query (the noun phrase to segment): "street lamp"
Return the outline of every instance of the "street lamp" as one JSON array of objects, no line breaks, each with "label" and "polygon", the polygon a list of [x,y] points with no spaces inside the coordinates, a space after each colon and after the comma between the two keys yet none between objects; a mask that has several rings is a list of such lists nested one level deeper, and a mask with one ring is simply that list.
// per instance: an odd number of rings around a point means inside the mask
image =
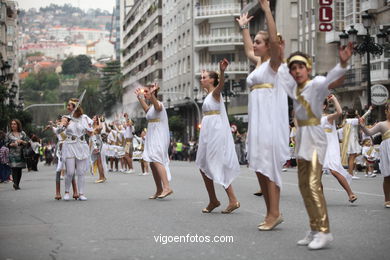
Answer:
[{"label": "street lamp", "polygon": [[372,22],[373,17],[367,12],[361,15],[364,28],[366,29],[366,33],[361,43],[357,43],[357,30],[352,25],[350,30],[348,30],[348,35],[343,29],[343,33],[339,35],[341,45],[346,46],[348,42],[352,42],[354,45],[354,53],[362,55],[366,54],[367,60],[367,104],[369,108],[371,105],[371,79],[370,54],[380,56],[383,54],[384,49],[383,45],[384,45],[386,41],[386,37],[389,37],[389,30],[386,34],[383,29],[382,29],[378,35],[377,33],[378,43],[375,43],[374,39],[370,36],[369,29],[371,28]]}]

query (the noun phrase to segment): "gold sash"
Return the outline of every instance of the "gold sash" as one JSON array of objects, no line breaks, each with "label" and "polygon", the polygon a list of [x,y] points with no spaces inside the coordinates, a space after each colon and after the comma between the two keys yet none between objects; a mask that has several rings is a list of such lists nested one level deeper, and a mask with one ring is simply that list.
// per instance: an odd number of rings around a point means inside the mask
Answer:
[{"label": "gold sash", "polygon": [[265,83],[261,84],[257,84],[250,87],[250,91],[253,91],[254,89],[269,88],[273,88],[273,84],[269,83]]},{"label": "gold sash", "polygon": [[330,128],[324,128],[324,131],[327,133],[332,133],[333,130]]},{"label": "gold sash", "polygon": [[62,139],[61,141],[64,141],[67,137],[68,136],[64,133],[66,132],[61,132],[60,135]]},{"label": "gold sash", "polygon": [[301,94],[301,93],[306,85],[312,81],[308,81],[303,84],[297,87],[296,92],[296,96],[297,100],[303,107],[306,111],[308,118],[309,119],[303,120],[297,120],[298,126],[311,126],[320,125],[321,122],[319,118],[318,119],[312,111],[312,110],[310,106],[310,103],[306,100],[304,98]]},{"label": "gold sash", "polygon": [[382,141],[389,139],[390,139],[390,130],[386,131],[382,136]]},{"label": "gold sash", "polygon": [[148,120],[148,123],[153,123],[160,122],[160,119],[158,118],[154,119],[152,119]]},{"label": "gold sash", "polygon": [[204,116],[212,115],[216,115],[220,114],[220,111],[218,110],[210,110],[212,111],[207,111],[203,112]]},{"label": "gold sash", "polygon": [[343,166],[347,166],[348,164],[348,153],[347,155],[348,149],[349,140],[351,129],[351,124],[346,123],[343,128],[343,138],[341,150],[341,161]]}]

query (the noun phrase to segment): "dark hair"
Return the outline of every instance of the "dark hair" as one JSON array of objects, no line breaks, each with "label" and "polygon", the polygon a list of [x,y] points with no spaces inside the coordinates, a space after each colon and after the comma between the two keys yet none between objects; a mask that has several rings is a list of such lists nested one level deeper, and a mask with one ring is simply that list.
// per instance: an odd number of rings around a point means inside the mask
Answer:
[{"label": "dark hair", "polygon": [[213,71],[207,71],[208,74],[210,78],[214,79],[213,85],[214,87],[218,86],[219,82],[219,76],[217,72]]},{"label": "dark hair", "polygon": [[310,60],[310,56],[308,54],[298,51],[291,53],[287,60],[287,63],[290,70],[292,68],[290,67],[294,64],[298,64],[306,66],[306,63],[305,63],[301,61],[294,61],[290,63],[292,64],[289,64],[289,60],[293,57],[295,56],[299,56],[303,57],[308,60]]},{"label": "dark hair", "polygon": [[21,120],[16,119],[12,119],[10,122],[10,125],[9,126],[12,132],[12,130],[11,125],[13,121],[16,122],[17,126],[17,130],[18,132],[22,132],[22,125],[20,121]]},{"label": "dark hair", "polygon": [[6,136],[5,132],[1,130],[0,131],[0,140],[4,140]]},{"label": "dark hair", "polygon": [[39,142],[40,141],[38,137],[38,135],[37,137],[34,133],[31,137],[31,140],[34,142]]},{"label": "dark hair", "polygon": [[324,106],[328,107],[329,105],[328,99],[326,97],[323,103]]},{"label": "dark hair", "polygon": [[346,117],[349,118],[355,118],[356,116],[355,110],[353,108],[349,108],[351,109],[348,109]]}]

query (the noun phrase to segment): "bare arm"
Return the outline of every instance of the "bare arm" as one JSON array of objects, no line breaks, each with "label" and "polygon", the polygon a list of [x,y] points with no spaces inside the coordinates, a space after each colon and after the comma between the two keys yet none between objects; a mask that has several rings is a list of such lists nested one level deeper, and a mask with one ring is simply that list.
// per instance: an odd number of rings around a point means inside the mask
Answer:
[{"label": "bare arm", "polygon": [[[348,65],[348,61],[349,59],[352,55],[353,51],[353,47],[352,43],[350,43],[346,46],[342,46],[339,48],[339,52],[340,66],[336,65],[336,67],[328,73],[327,78],[329,81],[328,85],[328,89],[332,89],[341,85],[343,80],[343,76],[345,72]],[[332,78],[336,77],[336,79]]]},{"label": "bare arm", "polygon": [[338,102],[337,98],[333,95],[330,95],[332,96],[328,99],[332,101],[334,105],[336,110],[335,113],[328,115],[328,117],[327,118],[329,123],[331,124],[342,115],[342,109],[339,102]]},{"label": "bare arm", "polygon": [[269,38],[270,48],[270,57],[271,55],[270,64],[271,66],[274,71],[277,71],[281,63],[280,54],[280,44],[279,39],[277,35],[276,25],[273,17],[271,11],[268,0],[258,0],[261,7],[265,14],[266,19],[268,27]]},{"label": "bare arm", "polygon": [[366,117],[370,115],[373,108],[371,105],[369,109],[365,114],[361,117],[365,119]]},{"label": "bare arm", "polygon": [[154,86],[151,91],[151,96],[150,100],[152,103],[156,111],[160,111],[162,110],[162,106],[161,105],[158,101],[155,95],[154,94],[155,91],[159,89],[159,87],[156,82],[154,85]]},{"label": "bare arm", "polygon": [[143,89],[139,88],[138,87],[135,91],[135,93],[137,96],[138,100],[140,103],[142,107],[145,112],[145,113],[149,110],[149,106],[146,103],[144,98],[143,97]]},{"label": "bare arm", "polygon": [[220,98],[221,92],[224,86],[224,73],[229,63],[228,63],[227,59],[223,59],[225,60],[220,61],[219,66],[220,64],[220,69],[219,82],[218,86],[213,90],[212,94],[214,98],[215,99],[219,102],[220,102]]},{"label": "bare arm", "polygon": [[384,127],[383,122],[381,122],[377,124],[373,127],[369,129],[365,127],[365,123],[363,118],[359,118],[359,122],[362,129],[365,134],[371,136],[376,134],[377,133],[384,133]]},{"label": "bare arm", "polygon": [[248,13],[245,13],[240,16],[240,18],[236,18],[236,20],[240,26],[243,38],[244,46],[244,50],[247,57],[251,62],[257,65],[260,59],[259,57],[255,56],[253,49],[253,45],[252,40],[250,36],[249,30],[248,28],[242,29],[244,27],[248,27],[249,25],[250,20],[254,18],[252,17],[254,16],[248,17]]}]

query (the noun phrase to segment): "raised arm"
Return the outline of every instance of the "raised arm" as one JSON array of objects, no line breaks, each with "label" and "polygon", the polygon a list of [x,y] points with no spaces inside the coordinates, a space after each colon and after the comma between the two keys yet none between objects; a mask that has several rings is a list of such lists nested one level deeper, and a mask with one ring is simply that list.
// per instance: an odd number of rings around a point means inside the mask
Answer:
[{"label": "raised arm", "polygon": [[220,72],[219,79],[219,83],[217,87],[213,90],[212,94],[215,100],[216,99],[219,103],[220,101],[220,97],[222,90],[224,86],[224,73],[226,69],[229,64],[227,59],[223,59],[223,60],[219,62]]},{"label": "raised arm", "polygon": [[152,103],[156,111],[160,111],[162,110],[162,106],[158,101],[154,93],[159,89],[159,87],[157,83],[154,83],[153,86],[150,91],[151,92],[150,95],[151,95],[150,100]]},{"label": "raised arm", "polygon": [[332,89],[336,87],[341,86],[341,84],[337,84],[337,81],[344,76],[348,66],[348,61],[349,59],[352,55],[353,51],[353,47],[352,43],[350,43],[346,46],[340,46],[339,51],[339,53],[340,65],[338,65],[329,72],[326,78],[327,84],[329,89]]},{"label": "raised arm", "polygon": [[238,23],[240,27],[243,38],[244,46],[244,50],[247,57],[251,62],[257,65],[260,60],[260,58],[256,56],[255,55],[253,49],[253,44],[249,31],[249,23],[253,18],[253,16],[248,17],[248,13],[243,13],[245,14],[241,14],[239,18],[235,18]]},{"label": "raised arm", "polygon": [[135,91],[135,93],[142,107],[146,114],[147,110],[148,112],[149,107],[146,103],[144,97],[144,89],[142,88],[137,88]]},{"label": "raised arm", "polygon": [[365,122],[364,118],[360,117],[359,120],[360,125],[362,129],[365,134],[371,136],[376,134],[377,133],[382,133],[382,135],[385,131],[385,129],[384,122],[380,122],[373,127],[369,129],[365,127]]},{"label": "raised arm", "polygon": [[365,119],[366,117],[370,115],[373,108],[371,105],[368,110],[368,111],[361,117]]},{"label": "raised arm", "polygon": [[267,22],[269,38],[270,50],[270,57],[271,55],[270,64],[271,66],[274,71],[277,71],[282,61],[281,59],[280,50],[280,43],[279,39],[277,35],[276,25],[273,17],[272,14],[268,0],[258,0],[261,8],[264,11],[266,20]]},{"label": "raised arm", "polygon": [[339,118],[342,114],[342,109],[339,102],[338,103],[338,99],[332,94],[328,99],[328,101],[331,101],[334,105],[336,110],[335,113],[328,115],[327,119],[330,124],[334,124],[332,123]]}]

